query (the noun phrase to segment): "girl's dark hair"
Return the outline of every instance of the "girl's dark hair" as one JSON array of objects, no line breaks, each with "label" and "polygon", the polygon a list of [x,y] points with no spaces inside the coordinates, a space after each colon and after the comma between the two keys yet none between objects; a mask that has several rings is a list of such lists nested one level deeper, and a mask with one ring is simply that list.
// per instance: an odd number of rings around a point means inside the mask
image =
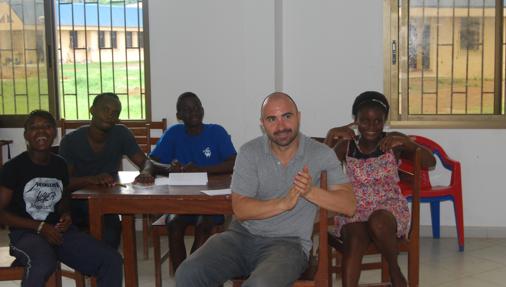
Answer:
[{"label": "girl's dark hair", "polygon": [[389,104],[386,98],[382,93],[374,91],[366,91],[357,96],[353,104],[352,109],[352,114],[354,118],[356,118],[360,109],[367,107],[378,107],[384,110],[385,114],[385,117],[388,117],[389,109]]},{"label": "girl's dark hair", "polygon": [[192,92],[183,92],[178,98],[176,106],[177,112],[179,112],[182,110],[183,106],[183,100],[187,98],[193,98],[201,105],[202,105],[200,100],[196,94]]},{"label": "girl's dark hair", "polygon": [[27,131],[27,130],[30,125],[34,120],[34,118],[38,117],[42,118],[46,120],[50,123],[52,127],[56,129],[56,121],[52,114],[47,111],[38,109],[34,110],[29,114],[24,123],[24,130]]}]

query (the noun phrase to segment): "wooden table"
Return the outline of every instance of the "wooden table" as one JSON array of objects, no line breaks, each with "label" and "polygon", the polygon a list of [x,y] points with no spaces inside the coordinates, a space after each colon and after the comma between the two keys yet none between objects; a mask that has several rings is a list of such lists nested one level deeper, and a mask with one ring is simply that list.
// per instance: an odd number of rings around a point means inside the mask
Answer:
[{"label": "wooden table", "polygon": [[[89,212],[90,232],[95,238],[100,239],[102,231],[102,217],[106,214],[122,214],[122,230],[125,280],[125,287],[134,287],[139,285],[138,280],[136,246],[134,219],[134,214],[161,214],[165,213],[180,214],[232,214],[230,195],[210,196],[201,193],[202,190],[224,189],[230,187],[231,175],[210,176],[207,186],[154,186],[150,188],[137,188],[132,186],[107,188],[92,187],[73,192],[72,199],[87,199],[89,203]],[[130,172],[120,172],[120,182],[129,182],[123,178],[130,178],[135,175]]]}]

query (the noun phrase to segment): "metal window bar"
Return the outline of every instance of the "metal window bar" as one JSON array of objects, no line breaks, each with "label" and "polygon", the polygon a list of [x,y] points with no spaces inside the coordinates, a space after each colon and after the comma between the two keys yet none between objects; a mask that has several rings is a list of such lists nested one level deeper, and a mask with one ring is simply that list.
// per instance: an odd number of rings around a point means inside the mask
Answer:
[{"label": "metal window bar", "polygon": [[38,9],[37,8],[37,4],[34,0],[34,14],[34,30],[35,42],[34,40],[35,48],[35,52],[36,58],[35,56],[36,61],[37,79],[38,103],[38,107],[42,107],[42,93],[41,88],[40,73],[39,56],[38,46],[39,40],[43,40],[39,37],[38,23],[37,14]]},{"label": "metal window bar", "polygon": [[[128,92],[129,88],[129,82],[128,63],[128,52],[127,33],[127,28],[126,30],[127,23],[127,19],[126,6],[124,2],[123,8],[124,18],[123,17],[124,22],[124,26],[125,44],[125,65],[126,89]],[[130,98],[127,94],[127,106],[130,107]],[[129,119],[130,117],[130,109],[127,109],[127,113]],[[132,40],[130,36],[130,41]]]},{"label": "metal window bar", "polygon": [[[139,80],[140,92],[141,114],[144,119],[145,115],[144,113],[145,111],[144,107],[145,103],[145,91],[144,87],[145,87],[143,80],[144,73],[143,72],[143,65],[142,65],[140,60],[142,56],[141,53],[141,48],[143,49],[144,47],[144,32],[140,30],[140,25],[141,21],[144,21],[144,17],[141,16],[139,7],[140,7],[139,3],[143,3],[143,0],[138,0],[137,3],[137,24],[138,40],[139,42],[139,37],[142,37],[142,44],[143,42],[142,48],[139,44],[138,46],[138,56],[139,62],[138,60]],[[143,27],[145,26],[143,23]]]},{"label": "metal window bar", "polygon": [[422,61],[421,66],[421,75],[420,84],[421,88],[420,99],[420,113],[423,114],[424,112],[424,106],[425,84],[425,76],[424,61],[425,51],[424,47],[425,43],[423,42],[425,39],[424,35],[426,26],[425,7],[426,5],[425,0],[423,0],[422,9],[422,30],[421,32],[422,36],[422,40],[420,44],[421,56]]},{"label": "metal window bar", "polygon": [[26,110],[29,111],[29,107],[28,88],[28,77],[27,64],[27,60],[26,53],[27,55],[26,47],[27,43],[26,42],[26,33],[27,35],[25,24],[25,12],[24,5],[21,5],[21,11],[23,22],[22,28],[23,42],[22,40],[23,45],[22,49],[24,65],[23,64],[24,75],[24,79],[25,93],[21,96],[24,96],[26,100]]},{"label": "metal window bar", "polygon": [[[63,58],[62,51],[62,30],[60,29],[61,25],[61,15],[60,10],[61,12],[60,6],[65,3],[58,2],[58,14],[57,12],[58,18],[58,26],[56,30],[58,31],[57,36],[58,34],[58,41],[57,39],[58,45],[57,54],[59,54],[61,59]],[[65,95],[65,83],[62,79],[62,81],[60,81],[60,91],[62,95],[62,102],[61,100],[62,109],[61,107],[63,117],[66,118],[66,109],[64,108],[65,104],[65,99],[63,95]],[[61,80],[63,77],[63,61],[60,61],[59,77]]]},{"label": "metal window bar", "polygon": [[13,16],[12,18],[12,1],[9,0],[9,7],[11,7],[9,11],[9,17],[11,20],[9,21],[10,37],[11,66],[12,74],[12,78],[13,88],[12,86],[13,95],[14,113],[17,114],[17,103],[16,98],[17,94],[16,91],[16,77],[14,65],[15,58],[14,55],[14,46],[13,48],[14,43],[12,22]]},{"label": "metal window bar", "polygon": [[452,7],[452,25],[451,32],[452,30],[451,36],[452,34],[451,43],[451,72],[450,81],[451,85],[450,92],[450,104],[449,113],[453,115],[453,110],[454,80],[454,72],[455,66],[454,68],[455,45],[454,41],[455,37],[455,0],[453,0]]},{"label": "metal window bar", "polygon": [[484,90],[484,62],[485,56],[484,58],[485,44],[484,38],[485,30],[485,0],[482,0],[482,4],[481,25],[481,36],[480,40],[481,48],[481,59],[482,59],[481,63],[480,72],[481,76],[480,83],[480,114],[483,114],[484,102],[484,96],[483,98]]},{"label": "metal window bar", "polygon": [[435,109],[437,115],[439,112],[439,86],[438,82],[439,76],[439,44],[440,14],[440,0],[437,1],[436,14],[436,54],[435,59],[436,59],[435,63],[436,67],[434,68],[436,69],[435,84],[436,102]]},{"label": "metal window bar", "polygon": [[[468,96],[469,91],[468,87],[469,79],[469,49],[471,48],[472,44],[473,43],[468,43],[474,39],[468,39],[468,41],[466,49],[466,53],[465,74],[465,102],[464,113],[468,115],[469,94]],[[467,28],[466,26],[467,31],[465,32],[470,32],[470,27],[472,23],[470,23],[470,0],[468,0],[467,3]]]},{"label": "metal window bar", "polygon": [[112,37],[113,31],[113,22],[112,3],[113,5],[112,0],[109,3],[109,7],[110,7],[109,11],[110,17],[110,46],[111,50],[112,70],[112,88],[114,93],[116,93],[116,89],[115,72],[114,51],[114,47],[112,42],[113,36]]},{"label": "metal window bar", "polygon": [[[88,48],[88,32],[87,17],[84,17],[84,21],[85,49],[85,62],[88,63],[89,59],[88,51],[87,46]],[[89,77],[90,75],[89,70],[89,66],[85,64],[86,72],[86,91],[87,95],[86,99],[87,107],[90,107],[90,84]],[[93,2],[86,2],[85,0],[83,10],[86,15],[87,7],[86,3],[87,4]],[[88,109],[84,109],[87,110],[88,112]]]},{"label": "metal window bar", "polygon": [[[79,111],[77,101],[77,95],[78,97],[77,88],[77,75],[76,60],[75,62],[76,56],[76,49],[73,49],[72,51],[74,60],[73,62],[74,78],[74,82],[75,84],[73,88],[75,97],[76,98],[75,105],[76,113],[76,117],[79,117]],[[75,30],[75,26],[74,7],[74,2],[72,2],[71,5],[71,9],[72,21],[71,19],[72,26],[72,30]]]}]

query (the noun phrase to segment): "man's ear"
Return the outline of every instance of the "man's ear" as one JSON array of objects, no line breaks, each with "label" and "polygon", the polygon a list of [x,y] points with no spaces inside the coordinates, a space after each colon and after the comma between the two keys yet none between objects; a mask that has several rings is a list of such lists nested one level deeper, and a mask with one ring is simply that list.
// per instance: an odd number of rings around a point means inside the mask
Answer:
[{"label": "man's ear", "polygon": [[178,111],[176,114],[176,118],[178,121],[182,121],[182,117],[180,113]]}]

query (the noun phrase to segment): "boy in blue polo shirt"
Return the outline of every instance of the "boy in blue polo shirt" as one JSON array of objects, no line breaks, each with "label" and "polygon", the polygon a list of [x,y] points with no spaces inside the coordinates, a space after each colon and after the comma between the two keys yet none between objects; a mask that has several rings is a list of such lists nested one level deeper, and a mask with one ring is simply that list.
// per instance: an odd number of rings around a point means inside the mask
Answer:
[{"label": "boy in blue polo shirt", "polygon": [[[196,94],[189,92],[185,92],[179,96],[177,103],[177,119],[183,122],[183,124],[177,124],[169,128],[163,135],[150,155],[151,159],[155,162],[171,165],[163,171],[155,167],[156,173],[185,172],[206,172],[210,174],[221,174],[232,173],[236,155],[236,151],[226,130],[220,125],[203,123],[204,110],[200,101]],[[223,224],[224,220],[223,215],[171,215],[166,218],[169,230],[169,246],[171,259],[175,270],[186,257],[186,251],[184,243],[184,230],[190,225],[195,225],[195,239],[191,251],[193,252],[206,241],[215,225]]]}]

